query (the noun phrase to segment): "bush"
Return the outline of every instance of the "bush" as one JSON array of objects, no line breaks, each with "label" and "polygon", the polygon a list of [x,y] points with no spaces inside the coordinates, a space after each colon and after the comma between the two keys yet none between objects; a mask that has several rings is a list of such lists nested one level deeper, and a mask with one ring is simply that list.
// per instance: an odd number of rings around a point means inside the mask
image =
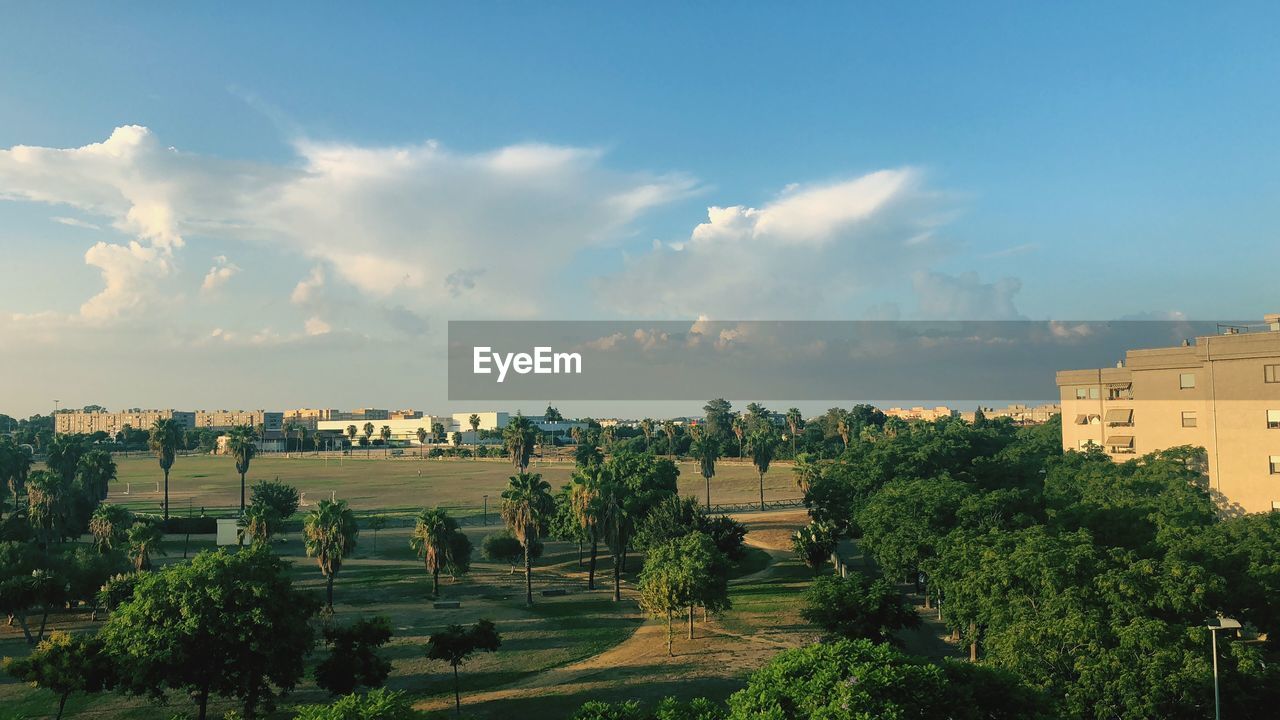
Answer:
[{"label": "bush", "polygon": [[296,708],[295,720],[416,720],[424,715],[413,710],[411,701],[401,692],[394,692],[379,688],[362,695],[352,694],[344,696],[331,704],[305,705]]},{"label": "bush", "polygon": [[652,713],[645,713],[637,701],[631,700],[612,703],[601,701],[589,701],[579,708],[570,720],[722,720],[727,716],[723,705],[704,698],[696,698],[685,704],[670,696],[662,700]]},{"label": "bush", "polygon": [[[506,530],[487,535],[482,542],[482,552],[485,558],[495,562],[502,562],[513,566],[523,562],[523,544]],[[536,539],[531,542],[530,549],[530,560],[536,560],[541,556],[543,549],[543,543]]]},{"label": "bush", "polygon": [[299,493],[296,487],[277,481],[261,481],[254,484],[251,489],[251,504],[264,506],[271,509],[280,520],[288,520],[297,510],[300,503]]},{"label": "bush", "polygon": [[168,520],[164,520],[158,516],[150,515],[137,515],[136,520],[159,524],[163,533],[175,535],[198,534],[215,534],[217,530],[217,522],[216,518],[201,515],[187,517],[171,516]]},{"label": "bush", "polygon": [[347,625],[326,627],[323,631],[323,636],[330,649],[329,656],[319,662],[314,672],[317,685],[335,695],[345,695],[355,690],[358,686],[379,687],[383,685],[391,669],[391,663],[377,654],[377,650],[388,642],[393,635],[389,618],[379,616],[371,619],[361,619]]}]

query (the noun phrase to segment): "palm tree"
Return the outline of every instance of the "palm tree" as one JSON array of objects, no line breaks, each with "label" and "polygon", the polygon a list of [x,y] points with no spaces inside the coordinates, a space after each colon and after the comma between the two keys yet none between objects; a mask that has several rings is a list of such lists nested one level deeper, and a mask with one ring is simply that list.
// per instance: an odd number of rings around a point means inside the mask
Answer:
[{"label": "palm tree", "polygon": [[134,563],[135,570],[141,571],[151,569],[152,565],[151,559],[152,553],[166,554],[162,546],[163,532],[159,525],[152,523],[135,523],[129,530],[127,536],[129,545],[128,554],[129,559]]},{"label": "palm tree", "polygon": [[100,553],[106,554],[117,547],[123,545],[128,539],[128,530],[133,521],[133,514],[123,507],[117,505],[103,504],[94,510],[89,522],[89,530]]},{"label": "palm tree", "polygon": [[420,445],[425,445],[427,440],[428,434],[427,430],[421,427],[418,427],[415,433]]},{"label": "palm tree", "polygon": [[793,468],[796,484],[801,493],[806,495],[815,482],[821,476],[822,466],[810,453],[801,453],[796,456]]},{"label": "palm tree", "polygon": [[353,424],[351,424],[346,427],[346,434],[350,442],[353,444],[357,435],[358,431],[357,427]]},{"label": "palm tree", "polygon": [[797,436],[801,428],[803,422],[803,418],[799,409],[794,407],[787,410],[785,418],[790,432],[792,444],[792,458],[796,457],[797,448],[796,444],[797,440]]},{"label": "palm tree", "polygon": [[117,479],[117,467],[109,452],[102,450],[91,450],[83,455],[79,460],[77,469],[80,477],[87,489],[93,493],[98,500],[105,500],[108,495],[109,483]]},{"label": "palm tree", "polygon": [[359,530],[354,514],[345,501],[322,500],[304,521],[304,541],[307,555],[316,558],[318,566],[327,581],[327,610],[333,612],[333,588],[334,580],[341,567],[343,560],[353,552],[356,546]]},{"label": "palm tree", "polygon": [[600,513],[598,521],[600,530],[612,553],[614,584],[614,602],[621,602],[620,580],[622,563],[626,549],[629,543],[633,522],[627,500],[627,490],[623,481],[607,468],[601,477],[599,501]]},{"label": "palm tree", "polygon": [[371,422],[366,422],[362,428],[364,437],[367,439],[370,439],[374,433],[375,427]]},{"label": "palm tree", "polygon": [[452,553],[459,530],[458,522],[448,514],[446,510],[438,508],[423,509],[418,516],[410,540],[411,547],[424,562],[427,572],[433,576],[433,595],[439,596],[439,573],[454,564]]},{"label": "palm tree", "polygon": [[569,490],[569,502],[574,517],[585,532],[590,545],[590,555],[588,579],[588,590],[593,590],[597,563],[600,534],[601,504],[601,480],[603,469],[600,465],[592,465],[581,469],[574,473]]},{"label": "palm tree", "polygon": [[737,438],[739,449],[739,460],[743,458],[745,449],[743,440],[747,429],[747,422],[745,417],[740,414],[734,414],[732,422],[732,431]]},{"label": "palm tree", "polygon": [[715,436],[707,432],[700,432],[697,439],[691,448],[692,453],[698,464],[700,473],[704,478],[706,485],[706,506],[709,510],[711,506],[710,493],[710,482],[716,473],[715,464],[720,455],[720,445]]},{"label": "palm tree", "polygon": [[850,414],[842,411],[837,419],[837,432],[841,438],[846,450],[849,446],[853,425]]},{"label": "palm tree", "polygon": [[240,477],[241,482],[240,505],[240,513],[244,516],[246,505],[246,476],[251,461],[257,452],[256,435],[253,428],[248,425],[241,425],[232,428],[228,434],[227,449],[234,458],[236,470]]},{"label": "palm tree", "polygon": [[675,437],[677,433],[677,427],[673,420],[669,419],[663,421],[662,426],[662,432],[667,436],[669,453],[674,457],[676,454],[675,441]]},{"label": "palm tree", "polygon": [[468,419],[468,421],[473,433],[473,442],[478,442],[479,439],[478,434],[479,427],[481,423],[481,420],[478,414],[471,414]]},{"label": "palm tree", "polygon": [[385,444],[389,443],[392,435],[392,431],[390,427],[384,424],[379,431],[379,435]]},{"label": "palm tree", "polygon": [[522,472],[509,478],[508,488],[502,492],[501,516],[515,538],[522,543],[524,550],[526,589],[526,602],[528,606],[533,606],[530,547],[531,543],[539,537],[547,520],[554,511],[554,500],[550,492],[550,486],[540,475]]},{"label": "palm tree", "polygon": [[654,431],[654,421],[649,418],[645,418],[640,421],[640,428],[645,438],[645,446],[646,452],[650,450],[651,441]]},{"label": "palm tree", "polygon": [[265,545],[269,540],[279,522],[277,513],[274,509],[264,503],[259,502],[251,505],[242,513],[242,537],[247,537],[252,545]]},{"label": "palm tree", "polygon": [[173,418],[157,419],[151,429],[149,439],[149,447],[156,455],[164,475],[164,487],[163,516],[166,521],[169,516],[169,474],[176,458],[176,453],[182,439],[182,429]]},{"label": "palm tree", "polygon": [[762,428],[754,433],[750,440],[750,449],[752,456],[752,461],[758,472],[759,476],[760,502],[760,509],[764,511],[764,495],[763,480],[776,451],[777,440],[770,430]]},{"label": "palm tree", "polygon": [[531,421],[518,413],[508,424],[503,431],[504,444],[518,474],[524,474],[528,467],[536,440],[536,432]]}]

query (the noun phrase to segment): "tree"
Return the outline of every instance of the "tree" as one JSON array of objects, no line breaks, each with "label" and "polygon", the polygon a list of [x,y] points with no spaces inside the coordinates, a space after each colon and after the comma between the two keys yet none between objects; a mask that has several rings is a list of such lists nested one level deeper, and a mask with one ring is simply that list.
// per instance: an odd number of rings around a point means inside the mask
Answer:
[{"label": "tree", "polygon": [[450,516],[445,509],[437,508],[423,509],[418,516],[410,539],[410,545],[424,564],[433,581],[433,595],[439,597],[439,574],[443,569],[455,574],[460,574],[469,570],[472,546],[466,535],[462,533],[456,520]]},{"label": "tree", "polygon": [[567,498],[570,511],[584,535],[590,549],[588,569],[588,590],[594,590],[598,556],[598,547],[601,536],[601,465],[595,464],[590,466],[582,467],[573,474]]},{"label": "tree", "polygon": [[759,478],[759,493],[761,510],[765,510],[764,499],[764,489],[763,480],[776,453],[777,439],[771,428],[767,427],[762,427],[753,433],[750,439],[750,450],[753,464],[757,470]]},{"label": "tree", "polygon": [[21,659],[5,658],[3,662],[5,670],[16,679],[53,692],[58,699],[56,719],[61,720],[68,697],[77,692],[94,693],[102,691],[111,681],[112,665],[109,659],[103,656],[101,644],[95,637],[84,635],[74,636],[58,630],[39,643],[30,656]]},{"label": "tree", "polygon": [[64,435],[56,436],[49,446],[46,458],[46,467],[61,478],[69,484],[74,478],[81,459],[88,450],[83,435]]},{"label": "tree", "polygon": [[440,443],[444,442],[446,431],[444,425],[439,422],[434,422],[432,425],[431,430],[433,442]]},{"label": "tree", "polygon": [[173,564],[159,571],[140,575],[133,596],[119,605],[100,632],[107,654],[117,666],[123,691],[160,697],[166,688],[189,693],[196,703],[199,720],[205,720],[209,698],[214,694],[243,701],[245,718],[254,718],[259,708],[271,711],[277,688],[281,694],[292,690],[304,675],[304,659],[315,643],[310,622],[319,607],[311,595],[294,590],[289,575],[289,564],[261,548],[248,548],[232,554],[225,550],[200,552],[190,563]]},{"label": "tree", "polygon": [[128,549],[128,556],[133,563],[136,571],[150,570],[152,566],[151,558],[153,554],[166,554],[163,548],[163,532],[159,524],[151,522],[135,522],[129,529],[127,533]]},{"label": "tree", "polygon": [[720,456],[721,448],[719,440],[709,432],[701,432],[691,448],[691,452],[698,465],[700,473],[703,477],[706,485],[706,508],[711,509],[710,483],[716,472],[715,465]]},{"label": "tree", "polygon": [[[513,574],[516,564],[522,560],[525,549],[524,543],[517,539],[506,529],[486,536],[482,543],[482,552],[485,558],[510,565]],[[530,560],[536,560],[540,558],[543,550],[543,543],[536,539],[529,546]]]},{"label": "tree", "polygon": [[667,419],[662,422],[662,431],[667,438],[668,446],[668,453],[674,457],[677,453],[675,442],[675,438],[679,429],[673,420]]},{"label": "tree", "polygon": [[736,438],[738,447],[740,460],[744,457],[746,446],[745,438],[749,428],[745,417],[741,414],[735,413],[732,417],[731,431]]},{"label": "tree", "polygon": [[644,418],[639,422],[639,427],[645,439],[645,448],[646,452],[651,450],[651,442],[655,429],[655,421],[650,418]]},{"label": "tree", "polygon": [[795,483],[802,494],[807,496],[811,488],[821,475],[823,465],[807,453],[796,454],[793,469]]},{"label": "tree", "polygon": [[679,471],[674,462],[667,458],[658,459],[651,455],[624,451],[615,454],[604,464],[600,480],[600,528],[613,556],[614,600],[621,601],[621,573],[625,567],[627,551],[637,524],[655,506],[666,498],[676,494]]},{"label": "tree", "polygon": [[429,436],[428,431],[424,428],[420,427],[416,429],[415,434],[417,438],[420,445],[425,445]]},{"label": "tree", "polygon": [[503,431],[504,446],[518,474],[523,474],[527,470],[534,448],[536,440],[536,430],[529,419],[517,413],[515,418],[511,419]]},{"label": "tree", "polygon": [[512,533],[524,545],[526,592],[526,605],[533,606],[531,577],[532,567],[529,551],[531,540],[538,538],[554,510],[554,502],[550,493],[550,485],[538,474],[522,473],[509,478],[508,488],[503,491],[501,513],[504,521]]},{"label": "tree", "polygon": [[372,550],[376,555],[377,549],[377,540],[378,532],[386,528],[388,523],[388,518],[384,515],[372,515],[367,518],[366,522],[367,526],[373,533],[373,545]]},{"label": "tree", "polygon": [[729,607],[728,588],[728,562],[707,535],[694,530],[680,538],[669,540],[649,550],[639,578],[640,605],[656,617],[666,616],[668,654],[672,652],[672,619],[674,612],[684,608],[688,608],[688,636],[693,639],[694,607],[701,606],[714,613]]},{"label": "tree", "polygon": [[375,688],[383,685],[391,669],[391,662],[379,655],[377,651],[392,638],[392,629],[390,620],[382,615],[371,618],[363,618],[346,625],[333,625],[325,627],[321,633],[329,649],[329,655],[317,664],[314,674],[317,685],[334,696],[349,694],[361,686]]},{"label": "tree", "polygon": [[362,436],[364,439],[364,444],[368,444],[374,433],[375,427],[372,422],[366,422],[362,428]]},{"label": "tree", "polygon": [[109,483],[117,479],[117,467],[109,452],[105,450],[96,449],[87,451],[78,461],[76,473],[80,480],[86,493],[96,502],[103,500],[108,496]]},{"label": "tree", "polygon": [[707,402],[703,407],[704,419],[708,433],[715,438],[724,446],[727,442],[732,432],[733,417],[731,404],[723,399],[716,399]]},{"label": "tree", "polygon": [[810,524],[797,530],[793,536],[793,549],[803,562],[816,573],[820,571],[837,547],[837,537],[832,528],[824,523],[812,522]]},{"label": "tree", "polygon": [[333,584],[344,560],[354,552],[359,531],[355,517],[345,501],[322,500],[305,519],[303,528],[305,549],[308,556],[315,557],[319,568],[326,581],[326,606],[329,612],[333,612]]},{"label": "tree", "polygon": [[47,548],[54,540],[59,540],[65,537],[70,518],[73,500],[69,484],[60,476],[52,471],[32,471],[27,482],[28,521],[40,540],[42,546]]},{"label": "tree", "polygon": [[280,523],[279,515],[272,507],[265,503],[255,502],[243,513],[241,520],[241,530],[242,538],[247,537],[252,545],[267,545],[271,537],[277,530]]},{"label": "tree", "polygon": [[482,619],[468,629],[456,624],[448,626],[444,631],[431,635],[428,641],[427,658],[447,662],[453,668],[455,684],[455,706],[456,714],[461,717],[458,669],[476,651],[493,652],[501,647],[501,637],[493,623],[486,619]]},{"label": "tree", "polygon": [[954,669],[950,663],[938,665],[904,654],[888,645],[864,640],[843,640],[833,643],[821,643],[782,652],[751,676],[746,687],[729,697],[730,720],[837,718],[891,718],[927,720],[1032,720],[1049,716],[1044,699],[1006,673],[979,667],[964,670]]},{"label": "tree", "polygon": [[461,432],[455,431],[450,435],[450,440],[452,445],[455,449],[461,447],[462,443],[462,436]]},{"label": "tree", "polygon": [[169,473],[175,461],[177,451],[182,441],[182,429],[174,419],[170,418],[157,419],[151,429],[148,442],[151,450],[157,457],[164,476],[163,518],[168,521],[169,515]]},{"label": "tree", "polygon": [[[45,569],[36,569],[24,576],[18,575],[12,576],[0,583],[0,608],[9,618],[17,620],[26,640],[29,645],[35,645],[43,639],[49,612],[52,608],[66,601],[67,583],[65,579]],[[27,620],[33,609],[41,612],[41,621],[36,633],[32,635]]]},{"label": "tree", "polygon": [[355,424],[351,424],[346,427],[346,434],[350,442],[354,442],[356,437],[358,433],[358,429]]},{"label": "tree", "polygon": [[235,468],[240,477],[240,511],[242,515],[245,511],[246,477],[251,461],[257,452],[256,435],[251,425],[240,425],[232,428],[228,434],[227,448],[235,462]]},{"label": "tree", "polygon": [[473,433],[473,442],[478,442],[478,437],[479,427],[481,423],[481,420],[478,414],[471,414],[468,419],[468,423]]},{"label": "tree", "polygon": [[124,507],[110,504],[104,504],[96,508],[89,521],[89,530],[94,539],[94,544],[100,553],[105,554],[115,549],[123,547],[127,544],[129,528],[134,521],[132,513]]},{"label": "tree", "polygon": [[803,425],[803,417],[799,409],[794,407],[787,410],[785,417],[791,438],[792,446],[792,457],[795,458],[797,454],[797,438]]},{"label": "tree", "polygon": [[877,642],[892,641],[892,633],[900,629],[919,626],[920,620],[913,607],[906,603],[893,584],[882,578],[873,581],[856,572],[851,572],[847,577],[821,576],[806,590],[801,615],[805,620],[819,626],[830,636],[851,639],[865,638]]},{"label": "tree", "polygon": [[288,520],[297,510],[300,504],[300,496],[297,487],[277,481],[259,481],[252,486],[250,499],[251,505],[263,505],[271,509],[280,521]]}]

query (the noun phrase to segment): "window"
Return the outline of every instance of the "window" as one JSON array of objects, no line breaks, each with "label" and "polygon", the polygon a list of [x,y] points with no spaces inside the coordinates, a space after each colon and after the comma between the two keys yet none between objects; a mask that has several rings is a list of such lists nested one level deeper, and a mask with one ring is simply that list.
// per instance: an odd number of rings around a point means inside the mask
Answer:
[{"label": "window", "polygon": [[1271,474],[1280,474],[1280,456],[1269,456],[1269,468]]},{"label": "window", "polygon": [[1280,410],[1267,410],[1267,429],[1280,429]]},{"label": "window", "polygon": [[1196,379],[1194,373],[1182,373],[1180,376],[1180,389],[1192,389],[1196,387]]},{"label": "window", "polygon": [[1182,427],[1187,428],[1197,427],[1197,417],[1195,411],[1185,411],[1181,413],[1182,421]]},{"label": "window", "polygon": [[1095,386],[1089,388],[1089,399],[1100,399],[1100,392],[1099,388]]},{"label": "window", "polygon": [[1267,383],[1280,383],[1280,365],[1273,364],[1264,366],[1264,381]]},{"label": "window", "polygon": [[1080,387],[1076,389],[1076,399],[1087,399],[1088,395],[1088,388]]}]

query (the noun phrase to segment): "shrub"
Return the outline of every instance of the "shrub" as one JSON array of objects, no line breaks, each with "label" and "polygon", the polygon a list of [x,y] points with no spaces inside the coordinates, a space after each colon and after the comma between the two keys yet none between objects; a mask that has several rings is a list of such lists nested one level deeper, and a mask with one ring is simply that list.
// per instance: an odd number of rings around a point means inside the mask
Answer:
[{"label": "shrub", "polygon": [[344,696],[331,704],[305,705],[296,708],[295,720],[416,720],[424,715],[413,710],[411,701],[401,692],[394,692],[379,688],[364,694],[352,694]]},{"label": "shrub", "polygon": [[894,586],[882,578],[872,581],[854,571],[847,578],[824,576],[817,578],[805,593],[805,606],[800,613],[804,619],[819,626],[830,635],[851,639],[864,638],[876,641],[887,641],[895,630],[919,625],[920,621],[913,608],[905,602]]}]

